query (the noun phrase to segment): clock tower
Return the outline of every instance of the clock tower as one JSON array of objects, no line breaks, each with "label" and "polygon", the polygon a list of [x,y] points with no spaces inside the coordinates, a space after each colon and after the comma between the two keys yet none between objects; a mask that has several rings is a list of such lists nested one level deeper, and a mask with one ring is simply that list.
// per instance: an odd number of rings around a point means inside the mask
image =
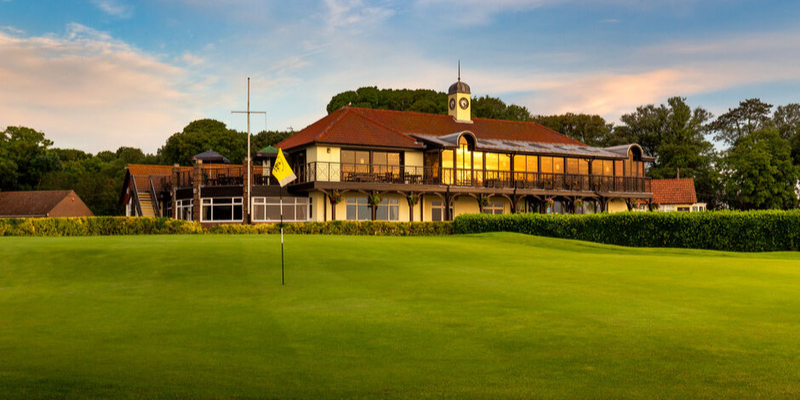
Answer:
[{"label": "clock tower", "polygon": [[457,122],[466,123],[472,123],[471,116],[471,94],[469,85],[461,81],[460,72],[460,61],[459,63],[459,68],[458,81],[452,85],[450,87],[448,91],[448,112]]}]

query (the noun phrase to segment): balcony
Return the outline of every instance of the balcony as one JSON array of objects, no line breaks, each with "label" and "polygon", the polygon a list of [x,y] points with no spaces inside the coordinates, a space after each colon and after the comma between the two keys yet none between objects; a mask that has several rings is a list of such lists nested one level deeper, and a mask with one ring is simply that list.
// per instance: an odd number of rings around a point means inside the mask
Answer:
[{"label": "balcony", "polygon": [[442,168],[407,166],[351,164],[328,162],[310,162],[294,171],[299,178],[295,183],[331,182],[350,183],[453,186],[481,188],[520,189],[547,191],[604,192],[650,192],[650,178],[568,174],[536,173],[497,171],[481,171],[453,168]]},{"label": "balcony", "polygon": [[[243,186],[246,179],[246,169],[242,166],[232,166],[228,167],[220,167],[204,168],[202,172],[202,179],[201,186]],[[260,166],[254,166],[251,175],[253,185],[276,185],[279,183],[272,177],[264,174],[264,169]],[[183,171],[178,174],[178,180],[175,187],[192,187],[194,183],[194,177],[195,171]]]}]

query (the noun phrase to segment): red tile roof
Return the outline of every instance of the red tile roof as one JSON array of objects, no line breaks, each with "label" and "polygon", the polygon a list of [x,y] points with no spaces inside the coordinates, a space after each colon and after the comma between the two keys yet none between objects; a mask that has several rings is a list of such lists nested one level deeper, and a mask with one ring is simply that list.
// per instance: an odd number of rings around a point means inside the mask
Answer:
[{"label": "red tile roof", "polygon": [[653,179],[651,182],[651,188],[653,195],[652,201],[661,205],[668,204],[693,204],[697,202],[695,187],[693,178],[685,178],[681,179]]},{"label": "red tile roof", "polygon": [[9,192],[0,192],[0,217],[35,217],[58,216],[92,216],[92,213],[74,191],[70,190],[55,190],[53,191],[31,191]]},{"label": "red tile roof", "polygon": [[474,118],[472,124],[456,122],[452,116],[412,112],[343,107],[281,142],[275,146],[284,149],[290,149],[315,143],[406,148],[422,148],[421,144],[408,135],[417,134],[441,136],[464,131],[471,131],[479,139],[513,140],[586,146],[584,144],[537,123]]}]

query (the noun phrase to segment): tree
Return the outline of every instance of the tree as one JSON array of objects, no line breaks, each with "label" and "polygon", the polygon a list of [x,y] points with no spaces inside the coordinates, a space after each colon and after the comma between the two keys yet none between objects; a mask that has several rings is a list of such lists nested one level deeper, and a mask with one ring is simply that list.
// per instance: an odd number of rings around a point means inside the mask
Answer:
[{"label": "tree", "polygon": [[13,190],[34,190],[38,185],[42,176],[48,172],[59,168],[59,161],[57,156],[49,151],[49,147],[54,143],[45,138],[45,134],[30,128],[21,127],[7,127],[0,135],[0,155],[2,159],[0,163],[0,172],[4,173],[0,181],[0,190],[8,191]]},{"label": "tree", "polygon": [[676,96],[668,99],[667,104],[640,106],[634,113],[622,115],[621,120],[626,124],[615,128],[610,142],[625,143],[639,143],[647,153],[656,158],[647,173],[651,177],[659,179],[677,177],[679,169],[681,177],[694,177],[698,198],[713,208],[719,207],[721,200],[720,178],[715,167],[717,156],[712,144],[705,139],[709,120],[713,117],[708,111],[699,107],[692,110],[683,97]]},{"label": "tree", "polygon": [[769,128],[753,131],[739,138],[723,159],[721,164],[724,172],[726,200],[732,208],[741,210],[762,209],[785,209],[797,207],[796,185],[799,177],[798,169],[792,162],[788,141],[782,138],[777,129]]},{"label": "tree", "polygon": [[226,157],[234,164],[241,164],[245,158],[247,143],[247,134],[228,129],[224,123],[211,119],[204,119],[191,122],[180,132],[176,133],[169,137],[165,145],[157,151],[161,162],[167,164],[177,163],[185,166],[192,165],[192,156],[208,150],[213,150]]},{"label": "tree", "polygon": [[756,131],[765,129],[772,126],[772,121],[770,117],[770,112],[773,105],[762,102],[759,98],[748,99],[740,103],[739,107],[730,110],[726,113],[719,116],[710,126],[711,130],[717,133],[713,139],[721,141],[733,146],[742,138]]},{"label": "tree", "polygon": [[255,135],[252,139],[251,145],[253,146],[253,151],[254,153],[263,148],[269,146],[273,146],[278,143],[284,140],[290,136],[295,133],[292,131],[268,131],[264,130]]},{"label": "tree", "polygon": [[473,117],[517,121],[532,121],[533,118],[527,108],[513,104],[508,105],[500,99],[487,96],[474,98],[472,102],[472,113]]},{"label": "tree", "polygon": [[778,106],[773,115],[773,122],[781,137],[790,143],[792,151],[792,156],[794,164],[800,166],[800,104],[796,103],[792,103],[785,106]]},{"label": "tree", "polygon": [[620,143],[613,143],[612,130],[613,132],[613,123],[607,123],[604,118],[597,115],[567,113],[562,115],[538,116],[533,119],[534,121],[574,139],[591,146],[605,147]]},{"label": "tree", "polygon": [[[346,91],[333,96],[327,107],[328,113],[332,113],[342,107],[349,106],[362,108],[383,109],[401,111],[410,111],[434,114],[448,114],[446,93],[425,89],[412,90],[408,89],[395,90],[391,89],[379,89],[375,87],[362,87],[355,91]],[[472,116],[476,118],[487,118],[518,121],[529,121],[533,118],[527,108],[513,104],[507,105],[500,99],[487,96],[472,99]]]}]

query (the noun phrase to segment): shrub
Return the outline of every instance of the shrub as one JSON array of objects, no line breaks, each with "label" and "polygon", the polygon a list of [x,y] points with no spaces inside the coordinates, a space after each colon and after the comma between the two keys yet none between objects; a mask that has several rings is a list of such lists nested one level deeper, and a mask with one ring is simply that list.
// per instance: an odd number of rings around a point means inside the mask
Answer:
[{"label": "shrub", "polygon": [[166,234],[199,234],[205,232],[199,223],[190,222],[162,217],[156,218],[126,217],[74,217],[70,218],[39,218],[17,219],[0,219],[0,235],[9,236],[84,236],[117,235]]},{"label": "shrub", "polygon": [[574,239],[626,246],[641,247],[666,247],[755,252],[760,251],[800,251],[800,210],[787,211],[761,211],[739,212],[727,211],[692,213],[642,213],[634,212],[610,214],[574,215],[553,215],[527,214],[497,215],[475,214],[458,216],[453,223],[453,229],[456,234],[502,231],[515,232],[549,237]]}]

